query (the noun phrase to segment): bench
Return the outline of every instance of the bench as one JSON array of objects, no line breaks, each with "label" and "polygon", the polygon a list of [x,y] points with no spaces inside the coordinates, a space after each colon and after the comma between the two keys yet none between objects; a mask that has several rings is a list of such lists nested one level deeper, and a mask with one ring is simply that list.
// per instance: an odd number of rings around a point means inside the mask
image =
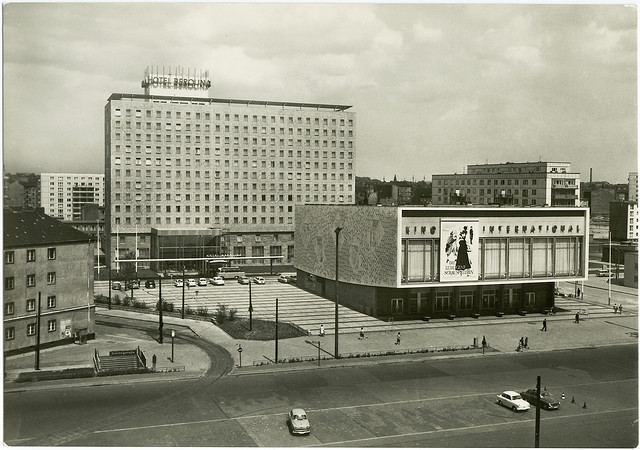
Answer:
[{"label": "bench", "polygon": [[447,318],[450,320],[454,320],[456,316],[454,315],[456,314],[449,314]]},{"label": "bench", "polygon": [[422,316],[422,320],[426,322],[429,322],[430,318],[430,316]]}]

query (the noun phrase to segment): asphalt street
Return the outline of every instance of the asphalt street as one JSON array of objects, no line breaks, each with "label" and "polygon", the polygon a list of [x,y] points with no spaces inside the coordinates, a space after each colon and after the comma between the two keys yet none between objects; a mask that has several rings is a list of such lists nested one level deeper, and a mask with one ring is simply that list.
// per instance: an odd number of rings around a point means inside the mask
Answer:
[{"label": "asphalt street", "polygon": [[[121,446],[253,446],[285,447],[322,446],[524,447],[533,446],[535,412],[515,413],[495,403],[496,395],[506,389],[522,390],[534,386],[537,374],[550,392],[566,397],[559,411],[542,411],[541,445],[549,447],[635,447],[638,442],[638,407],[637,346],[626,345],[594,349],[508,354],[494,353],[476,357],[323,369],[307,371],[216,377],[213,373],[197,380],[38,390],[5,394],[4,442],[9,445]],[[285,422],[286,412],[293,406],[306,408],[312,424],[311,436],[300,437],[289,435]]]}]

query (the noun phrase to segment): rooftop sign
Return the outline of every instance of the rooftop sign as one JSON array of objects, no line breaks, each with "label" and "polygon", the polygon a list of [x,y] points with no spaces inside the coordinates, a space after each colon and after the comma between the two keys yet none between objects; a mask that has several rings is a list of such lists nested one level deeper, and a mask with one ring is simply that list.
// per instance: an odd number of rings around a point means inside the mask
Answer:
[{"label": "rooftop sign", "polygon": [[174,95],[189,96],[208,97],[208,90],[211,86],[208,70],[185,69],[179,66],[174,68],[170,67],[149,66],[145,71],[141,85],[145,91],[145,95]]}]

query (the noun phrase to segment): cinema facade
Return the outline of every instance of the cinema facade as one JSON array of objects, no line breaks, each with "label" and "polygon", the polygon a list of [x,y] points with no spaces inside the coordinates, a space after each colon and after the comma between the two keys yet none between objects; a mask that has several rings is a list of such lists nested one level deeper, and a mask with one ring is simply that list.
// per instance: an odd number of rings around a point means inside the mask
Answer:
[{"label": "cinema facade", "polygon": [[299,287],[335,300],[336,246],[336,233],[339,237],[338,247],[339,303],[367,314],[381,318],[407,319],[517,314],[549,311],[554,305],[555,283],[561,281],[583,281],[587,279],[589,213],[587,208],[538,207],[516,208],[477,207],[392,207],[306,205],[295,207],[296,265]]}]

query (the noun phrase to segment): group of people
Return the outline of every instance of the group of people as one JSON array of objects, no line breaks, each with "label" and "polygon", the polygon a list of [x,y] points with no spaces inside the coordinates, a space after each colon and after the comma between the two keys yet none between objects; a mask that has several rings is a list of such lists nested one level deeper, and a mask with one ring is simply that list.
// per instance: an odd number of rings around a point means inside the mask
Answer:
[{"label": "group of people", "polygon": [[622,304],[618,305],[619,304],[614,304],[613,310],[614,308],[614,313],[618,313],[622,314]]},{"label": "group of people", "polygon": [[519,342],[519,346],[517,350],[518,351],[522,350],[523,349],[528,348],[528,337],[524,336],[526,337],[521,337]]}]

